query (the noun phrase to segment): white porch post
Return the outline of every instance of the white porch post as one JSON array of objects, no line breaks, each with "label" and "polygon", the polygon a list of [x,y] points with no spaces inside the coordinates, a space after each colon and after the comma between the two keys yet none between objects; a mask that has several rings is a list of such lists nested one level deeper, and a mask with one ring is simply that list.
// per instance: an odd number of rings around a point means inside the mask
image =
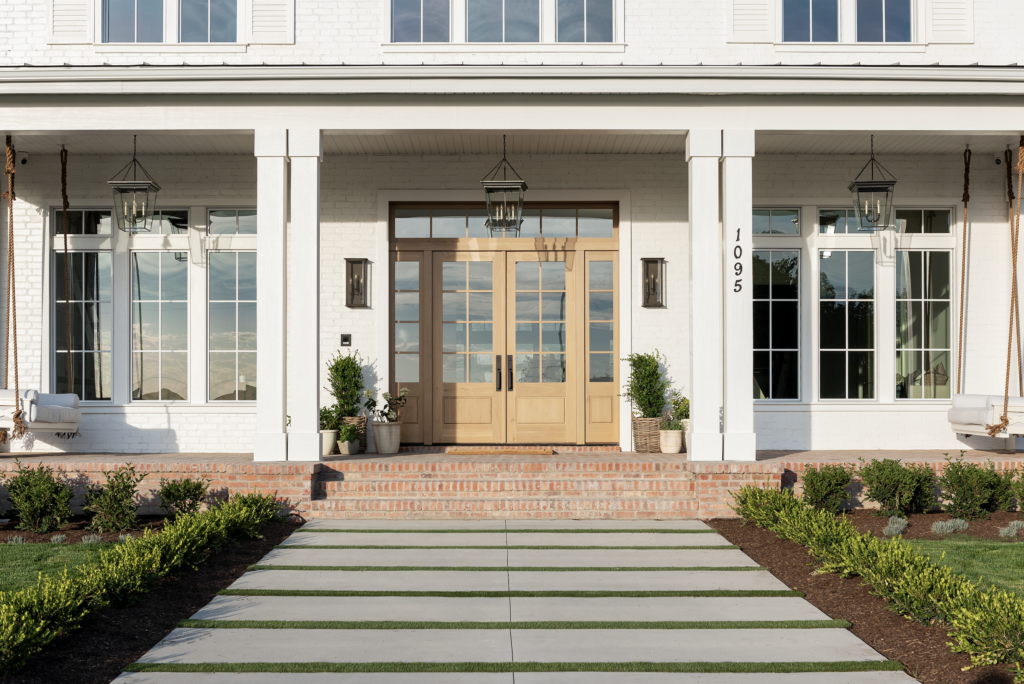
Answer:
[{"label": "white porch post", "polygon": [[725,286],[724,297],[724,392],[724,460],[756,461],[756,444],[753,419],[752,368],[752,275],[751,267],[752,232],[752,160],[755,150],[754,130],[723,130],[722,178]]},{"label": "white porch post", "polygon": [[285,335],[286,251],[288,131],[282,129],[257,129],[255,133],[255,154],[257,158],[257,232],[259,241],[257,259],[257,381],[259,385],[256,416],[257,424],[254,442],[254,461],[287,461],[286,406],[286,339]]},{"label": "white porch post", "polygon": [[723,366],[722,339],[722,242],[719,221],[719,161],[722,149],[722,130],[690,130],[686,142],[686,158],[688,163],[690,256],[690,364],[691,435],[688,459],[698,461],[715,461],[723,458],[721,425]]},{"label": "white porch post", "polygon": [[322,132],[318,129],[289,129],[289,152],[291,160],[291,266],[289,300],[291,308],[289,336],[292,347],[288,365],[288,377],[293,399],[289,407],[291,422],[289,437],[288,461],[322,461],[321,436],[319,432],[320,354],[319,306],[320,166],[322,159]]}]

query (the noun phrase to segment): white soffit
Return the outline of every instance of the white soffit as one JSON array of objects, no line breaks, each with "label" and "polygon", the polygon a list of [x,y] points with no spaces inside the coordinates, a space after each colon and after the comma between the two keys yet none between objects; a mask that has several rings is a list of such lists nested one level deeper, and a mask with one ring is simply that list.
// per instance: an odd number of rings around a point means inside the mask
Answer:
[{"label": "white soffit", "polygon": [[[140,156],[155,155],[254,155],[254,141],[252,135],[226,133],[214,135],[139,134],[138,139],[138,152]],[[129,132],[125,133],[60,135],[14,135],[14,143],[17,150],[37,155],[58,154],[63,143],[71,154],[90,155],[132,155],[133,135]]]},{"label": "white soffit", "polygon": [[[877,156],[907,155],[933,155],[962,154],[966,144],[970,144],[972,151],[979,154],[991,154],[1000,153],[1010,144],[1015,158],[1019,138],[1003,136],[923,135],[880,135],[875,135],[874,145]],[[870,153],[871,131],[856,134],[841,133],[831,134],[794,134],[756,133],[756,155],[866,155]]]},{"label": "white soffit", "polygon": [[[502,135],[414,134],[396,135],[348,135],[324,136],[324,149],[327,154],[362,155],[453,155],[474,154],[493,155],[502,153]],[[685,135],[615,135],[593,134],[549,134],[545,135],[508,135],[507,150],[509,155],[538,154],[682,154],[685,146]]]}]

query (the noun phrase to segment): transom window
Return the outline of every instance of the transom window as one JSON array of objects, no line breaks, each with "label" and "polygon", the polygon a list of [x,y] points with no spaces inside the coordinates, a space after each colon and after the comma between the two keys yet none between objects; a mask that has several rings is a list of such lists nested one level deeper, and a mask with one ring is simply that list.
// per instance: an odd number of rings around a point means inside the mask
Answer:
[{"label": "transom window", "polygon": [[752,233],[758,234],[800,235],[799,221],[799,210],[794,208],[765,208],[753,210]]},{"label": "transom window", "polygon": [[839,21],[838,0],[783,0],[783,34],[782,38],[784,42],[839,42]]},{"label": "transom window", "polygon": [[820,356],[819,377],[820,399],[871,399],[875,397],[874,385],[875,365],[874,302],[875,296],[874,253],[870,251],[851,251],[821,250],[819,254],[819,352]]},{"label": "transom window", "polygon": [[233,43],[238,41],[237,20],[237,0],[180,0],[180,39],[182,43],[198,42],[203,43]]},{"label": "transom window", "polygon": [[[395,238],[492,238],[487,222],[486,208],[395,208],[394,213]],[[610,208],[524,208],[519,238],[610,238],[614,237],[614,210]]]},{"label": "transom window", "polygon": [[900,399],[950,399],[951,299],[951,252],[940,251],[897,250],[896,258],[896,397]]},{"label": "transom window", "polygon": [[[107,236],[111,235],[111,210],[69,209],[67,216],[67,235],[94,235]],[[54,210],[52,225],[54,235],[64,235],[64,212],[60,210]]]},{"label": "transom window", "polygon": [[163,43],[163,0],[103,0],[102,7],[103,24],[102,37],[104,43]]},{"label": "transom window", "polygon": [[614,34],[614,0],[557,0],[557,42],[612,42]]},{"label": "transom window", "polygon": [[911,42],[913,33],[912,0],[857,0],[857,42]]},{"label": "transom window", "polygon": [[858,230],[856,216],[856,212],[851,209],[823,209],[819,211],[819,233],[824,234],[865,234]]},{"label": "transom window", "polygon": [[209,234],[226,234],[255,235],[257,231],[257,213],[255,209],[223,209],[209,211]]},{"label": "transom window", "polygon": [[398,43],[409,42],[436,42],[445,43],[450,41],[450,0],[392,0],[392,42]]},{"label": "transom window", "polygon": [[753,293],[754,399],[798,399],[799,392],[799,252],[787,250],[752,251]]},{"label": "transom window", "polygon": [[540,0],[467,0],[467,42],[486,42],[535,43],[540,41]]},{"label": "transom window", "polygon": [[900,233],[950,234],[951,230],[951,212],[947,209],[897,209],[895,213],[896,221],[896,227]]}]

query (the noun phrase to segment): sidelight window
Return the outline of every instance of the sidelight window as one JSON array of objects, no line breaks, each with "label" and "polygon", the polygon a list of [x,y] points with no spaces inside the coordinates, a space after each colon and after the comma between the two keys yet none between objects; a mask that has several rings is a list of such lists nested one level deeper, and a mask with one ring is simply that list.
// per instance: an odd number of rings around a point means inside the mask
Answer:
[{"label": "sidelight window", "polygon": [[587,286],[588,305],[587,307],[589,382],[614,383],[615,356],[614,351],[614,261],[588,261]]},{"label": "sidelight window", "polygon": [[133,252],[131,258],[132,328],[132,399],[138,401],[182,401],[188,399],[188,252]]},{"label": "sidelight window", "polygon": [[513,43],[535,43],[540,41],[540,0],[467,0],[467,34],[468,42]]},{"label": "sidelight window", "polygon": [[752,252],[753,294],[754,399],[797,399],[799,395],[799,251],[766,250]]},{"label": "sidelight window", "polygon": [[823,251],[819,252],[820,281],[819,286],[819,396],[823,399],[871,399],[875,397],[874,386],[875,367],[874,301],[875,297],[874,254],[869,251]]},{"label": "sidelight window", "polygon": [[838,0],[783,0],[783,34],[782,38],[784,42],[839,42],[839,21]]},{"label": "sidelight window", "polygon": [[946,251],[897,250],[896,263],[896,398],[950,399],[951,301],[951,253]]},{"label": "sidelight window", "polygon": [[419,383],[420,370],[420,263],[416,261],[395,261],[394,266],[394,319],[395,381],[401,383]]}]

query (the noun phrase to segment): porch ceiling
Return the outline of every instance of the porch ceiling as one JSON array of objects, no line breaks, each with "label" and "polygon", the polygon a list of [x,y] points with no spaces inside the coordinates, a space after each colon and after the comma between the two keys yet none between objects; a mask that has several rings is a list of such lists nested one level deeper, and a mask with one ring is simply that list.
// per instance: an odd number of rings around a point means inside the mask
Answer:
[{"label": "porch ceiling", "polygon": [[[875,152],[880,155],[941,155],[962,153],[966,144],[970,144],[973,151],[979,154],[993,154],[1003,151],[1008,143],[1014,151],[1018,143],[1017,136],[927,135],[901,134],[877,134],[875,138]],[[776,154],[811,155],[866,155],[870,148],[870,132],[851,134],[847,133],[821,134],[764,133],[758,132],[756,136],[756,151],[758,155]]]}]

